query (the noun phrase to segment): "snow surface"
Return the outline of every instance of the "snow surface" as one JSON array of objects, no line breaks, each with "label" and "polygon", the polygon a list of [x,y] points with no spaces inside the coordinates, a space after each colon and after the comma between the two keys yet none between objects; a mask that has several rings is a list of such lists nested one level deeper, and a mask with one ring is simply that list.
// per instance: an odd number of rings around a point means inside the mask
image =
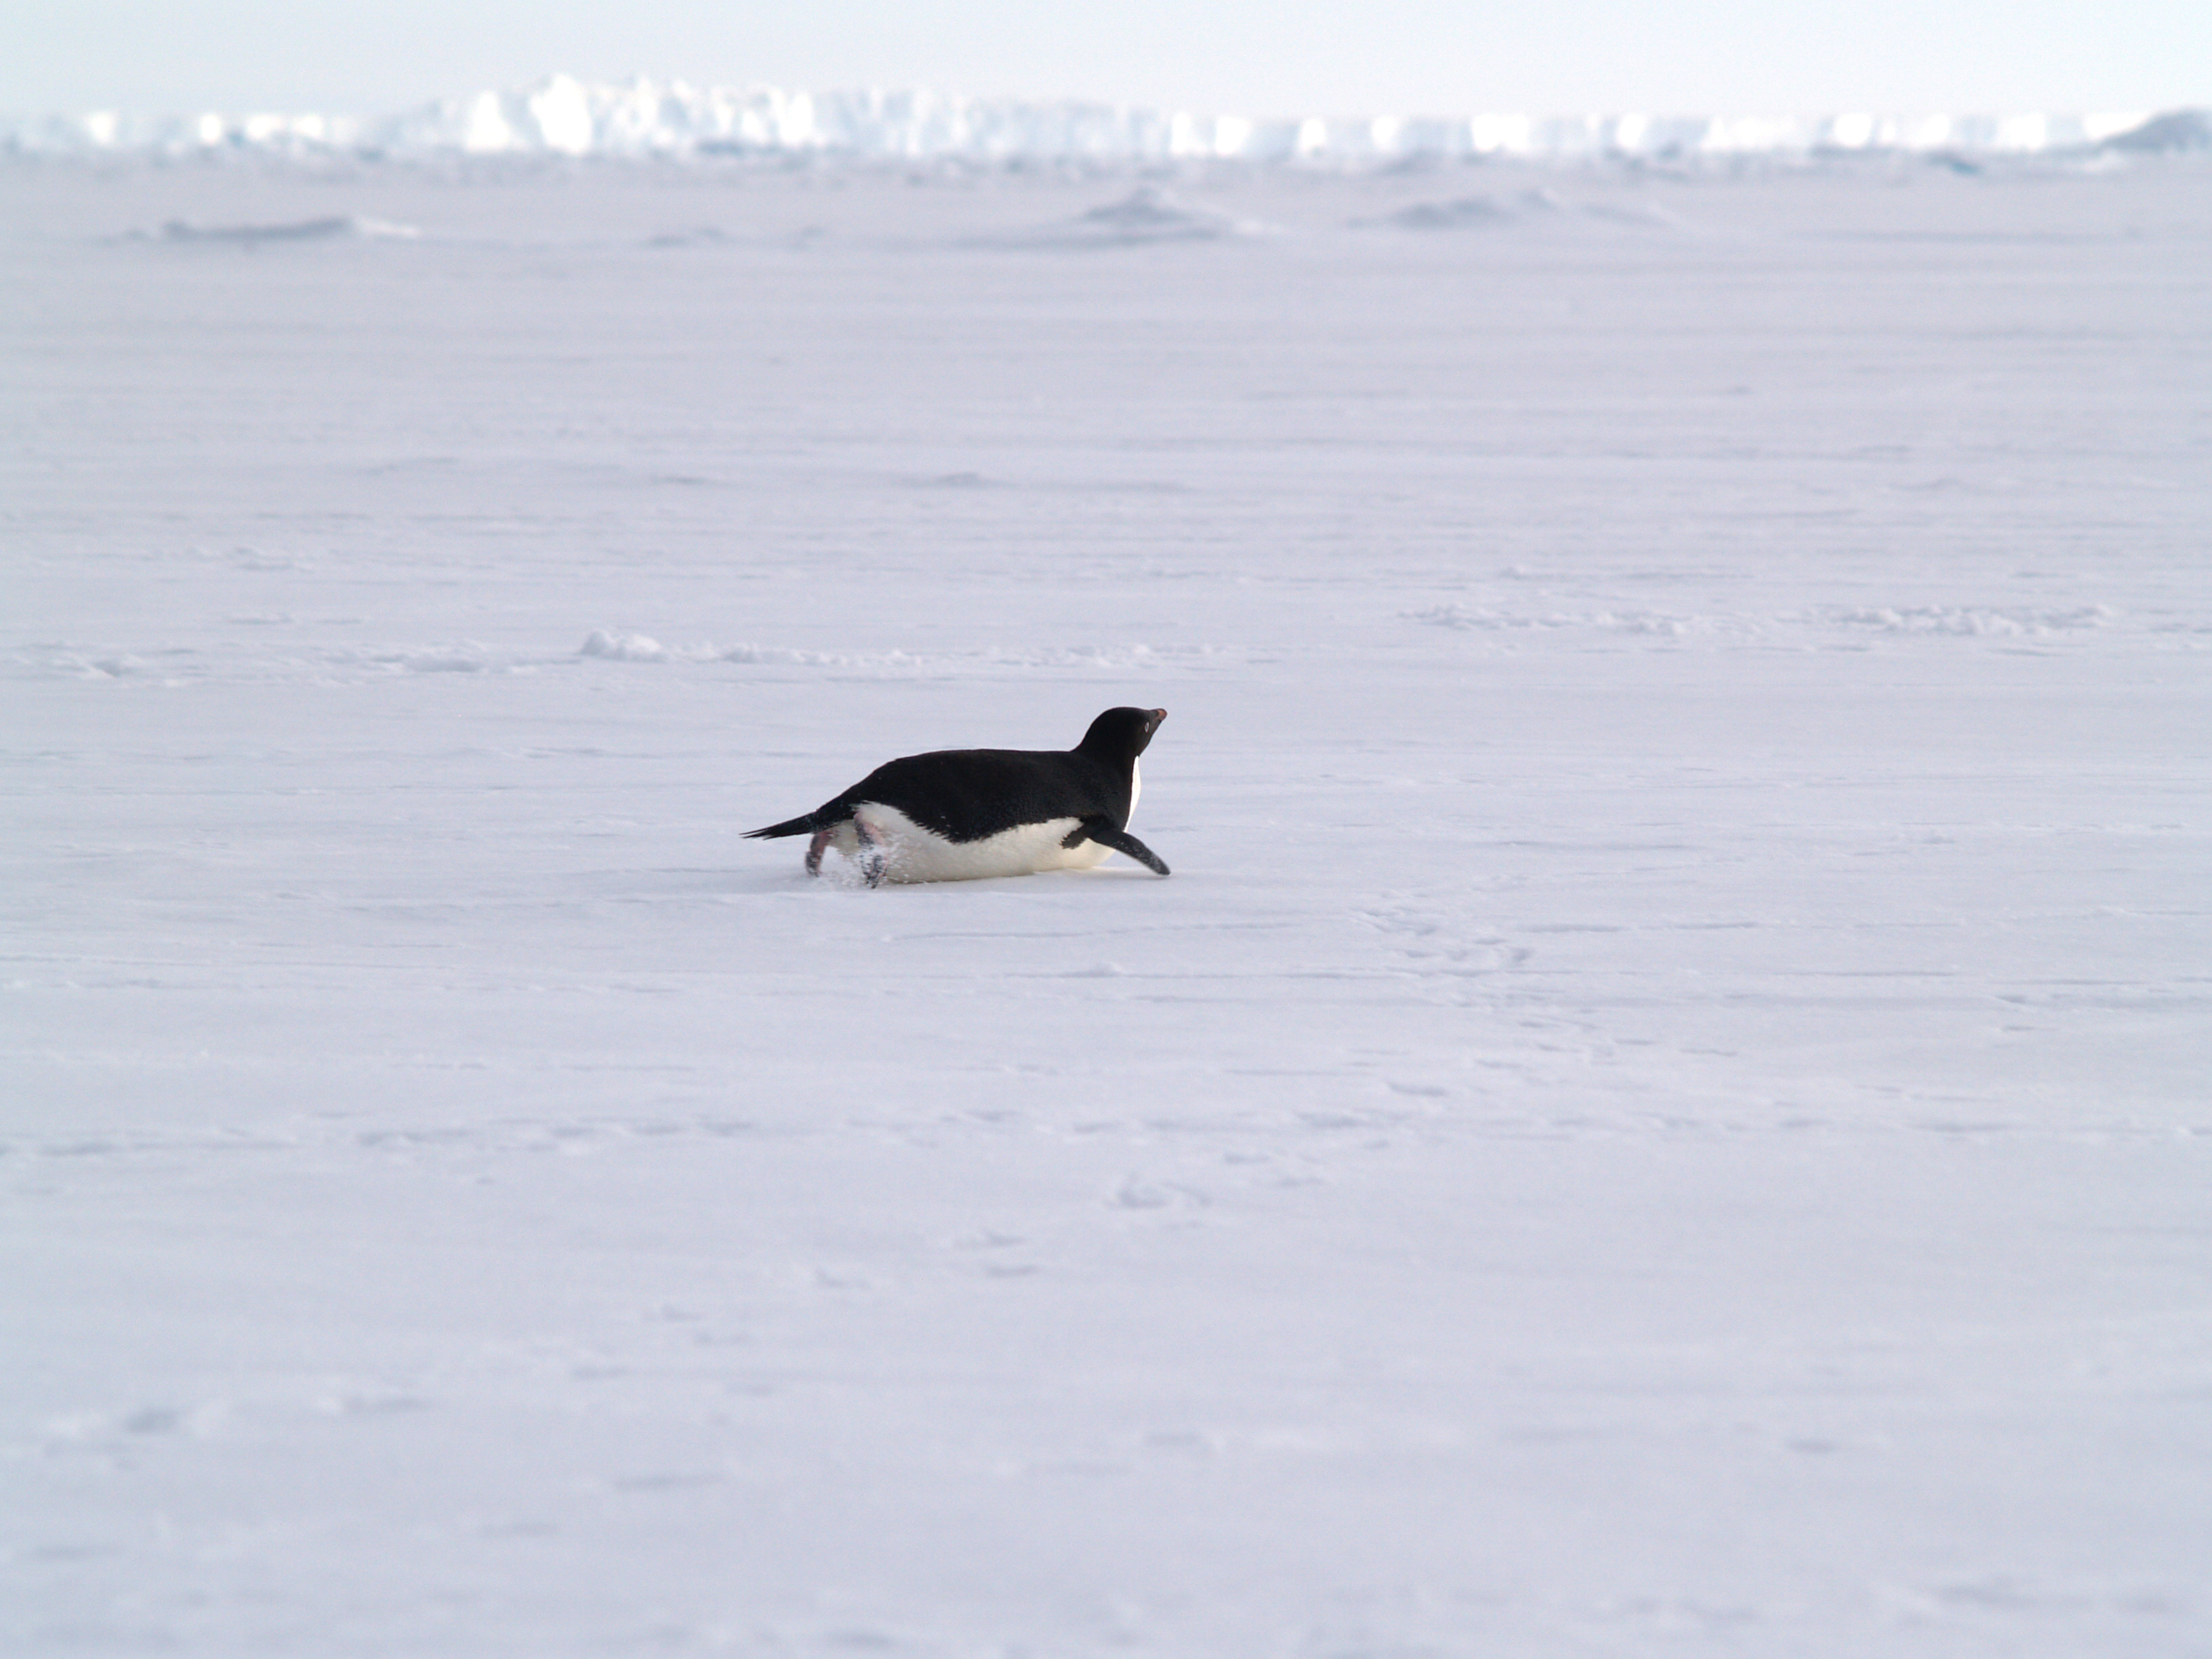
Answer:
[{"label": "snow surface", "polygon": [[[2173,1655],[2212,1650],[2212,191],[2186,156],[2100,174],[1191,172],[1147,179],[820,170],[9,164],[0,169],[0,536],[5,556],[0,1000],[0,1650],[22,1655]],[[1163,704],[1141,832],[1172,866],[872,891],[805,878],[796,847],[741,840],[893,755],[935,746],[1062,746],[1110,704]]]}]

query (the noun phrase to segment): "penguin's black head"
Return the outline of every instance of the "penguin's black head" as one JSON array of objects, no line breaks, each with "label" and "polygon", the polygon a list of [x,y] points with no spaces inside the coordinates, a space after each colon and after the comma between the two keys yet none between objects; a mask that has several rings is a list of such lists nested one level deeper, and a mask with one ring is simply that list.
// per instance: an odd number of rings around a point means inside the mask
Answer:
[{"label": "penguin's black head", "polygon": [[1133,758],[1143,752],[1161,722],[1166,718],[1166,710],[1121,708],[1107,710],[1093,720],[1078,750],[1105,759]]}]

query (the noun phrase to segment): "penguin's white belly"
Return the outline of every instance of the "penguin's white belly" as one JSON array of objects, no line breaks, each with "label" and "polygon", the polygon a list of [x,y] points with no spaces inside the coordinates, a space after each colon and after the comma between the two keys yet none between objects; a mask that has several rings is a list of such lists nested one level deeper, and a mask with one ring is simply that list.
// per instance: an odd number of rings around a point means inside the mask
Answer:
[{"label": "penguin's white belly", "polygon": [[[1072,817],[1023,825],[979,841],[954,842],[919,824],[896,807],[865,801],[855,807],[854,815],[878,834],[884,851],[884,879],[890,882],[919,883],[1016,876],[1057,869],[1086,869],[1098,864],[1112,850],[1088,838],[1071,849],[1060,842],[1081,821]],[[857,859],[861,847],[856,824],[848,821],[831,830],[830,843],[848,859]]]}]

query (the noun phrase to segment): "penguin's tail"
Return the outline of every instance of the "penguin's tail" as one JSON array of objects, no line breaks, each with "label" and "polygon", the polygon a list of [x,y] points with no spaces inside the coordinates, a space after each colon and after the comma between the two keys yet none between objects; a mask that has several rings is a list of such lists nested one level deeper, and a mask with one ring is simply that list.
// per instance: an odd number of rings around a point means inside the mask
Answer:
[{"label": "penguin's tail", "polygon": [[849,811],[840,813],[826,809],[818,810],[770,826],[744,832],[745,838],[758,839],[772,839],[808,835],[832,826],[850,816]]}]

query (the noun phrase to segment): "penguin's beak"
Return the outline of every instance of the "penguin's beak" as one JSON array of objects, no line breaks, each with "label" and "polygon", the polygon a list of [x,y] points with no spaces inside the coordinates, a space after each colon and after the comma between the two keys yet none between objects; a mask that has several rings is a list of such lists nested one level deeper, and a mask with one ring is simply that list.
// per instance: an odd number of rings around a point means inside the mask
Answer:
[{"label": "penguin's beak", "polygon": [[1157,708],[1151,711],[1148,724],[1148,733],[1156,730],[1167,716],[1167,711],[1164,708]]}]

